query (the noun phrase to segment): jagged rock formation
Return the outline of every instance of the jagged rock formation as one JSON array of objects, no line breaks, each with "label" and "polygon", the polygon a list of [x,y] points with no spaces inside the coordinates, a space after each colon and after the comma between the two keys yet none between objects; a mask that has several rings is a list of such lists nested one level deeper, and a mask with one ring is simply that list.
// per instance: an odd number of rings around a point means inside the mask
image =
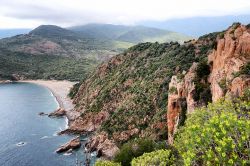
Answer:
[{"label": "jagged rock formation", "polygon": [[250,78],[243,75],[237,77],[236,75],[244,65],[250,61],[250,30],[245,27],[246,26],[240,25],[234,25],[225,32],[224,38],[218,40],[217,49],[213,51],[213,53],[208,56],[208,63],[212,64],[212,69],[209,80],[211,84],[212,97],[213,101],[215,101],[222,97],[226,95],[231,96],[240,96],[245,88],[250,86]]},{"label": "jagged rock formation", "polygon": [[[168,101],[167,123],[168,127],[168,140],[171,145],[173,142],[173,137],[179,125],[181,125],[181,121],[186,112],[190,113],[197,107],[206,105],[210,99],[209,95],[204,95],[211,93],[211,101],[215,101],[225,96],[230,97],[239,97],[247,87],[250,87],[250,73],[245,73],[240,70],[249,64],[250,60],[250,30],[245,26],[238,24],[233,24],[228,30],[218,35],[217,40],[217,45],[209,55],[206,62],[193,63],[187,74],[182,79],[178,79],[177,76],[173,76],[169,85],[169,92]],[[208,96],[209,100],[206,99]],[[197,93],[199,94],[197,98]]]},{"label": "jagged rock formation", "polygon": [[71,149],[71,150],[79,148],[81,146],[81,142],[79,137],[77,137],[73,139],[61,146],[56,150],[57,153],[61,153],[67,151]]},{"label": "jagged rock formation", "polygon": [[95,151],[97,151],[98,156],[101,156],[107,159],[112,159],[114,156],[119,150],[119,149],[115,144],[113,140],[109,140],[108,138],[108,134],[104,132],[101,133],[91,138],[87,144],[86,143],[86,147],[90,152]]},{"label": "jagged rock formation", "polygon": [[191,113],[198,104],[198,102],[194,100],[195,86],[194,81],[196,74],[195,72],[197,67],[197,63],[193,63],[193,64],[186,75],[185,75],[183,79],[178,78],[177,76],[173,76],[169,85],[168,106],[167,120],[168,130],[168,137],[169,143],[173,144],[173,136],[179,124],[184,120],[183,117],[186,113]]},{"label": "jagged rock formation", "polygon": [[66,110],[62,108],[59,108],[53,112],[49,113],[49,115],[47,116],[52,117],[61,117],[66,115]]}]

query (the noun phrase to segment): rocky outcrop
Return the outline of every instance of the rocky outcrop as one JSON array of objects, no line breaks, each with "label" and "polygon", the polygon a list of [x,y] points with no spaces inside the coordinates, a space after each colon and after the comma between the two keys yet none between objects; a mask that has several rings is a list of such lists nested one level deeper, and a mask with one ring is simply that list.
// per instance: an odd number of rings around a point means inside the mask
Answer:
[{"label": "rocky outcrop", "polygon": [[223,38],[218,40],[217,49],[213,51],[213,53],[208,56],[208,62],[212,65],[212,69],[209,80],[211,84],[212,97],[213,101],[215,101],[222,97],[227,96],[237,96],[242,95],[244,89],[250,85],[249,78],[244,77],[240,76],[235,76],[235,74],[239,72],[243,65],[250,62],[250,32],[245,26],[241,25],[235,24],[226,31]]},{"label": "rocky outcrop", "polygon": [[65,151],[76,149],[80,147],[81,145],[80,139],[81,138],[77,137],[73,139],[68,142],[57,149],[56,152],[58,153],[67,152]]},{"label": "rocky outcrop", "polygon": [[177,76],[173,76],[169,85],[168,106],[167,120],[168,132],[168,139],[170,144],[174,143],[173,142],[173,136],[174,134],[177,130],[178,126],[183,119],[186,113],[186,112],[191,113],[197,105],[198,105],[193,96],[195,92],[195,88],[194,81],[196,75],[195,71],[196,71],[197,64],[195,63],[194,62],[188,73],[184,72],[181,74],[186,76],[183,77],[185,78],[178,78]]},{"label": "rocky outcrop", "polygon": [[66,115],[66,110],[62,108],[58,108],[58,109],[48,115],[50,117],[61,117]]},{"label": "rocky outcrop", "polygon": [[113,137],[116,142],[123,142],[127,140],[129,140],[129,138],[139,133],[139,129],[135,128],[133,129],[120,132],[117,132],[113,133]]},{"label": "rocky outcrop", "polygon": [[38,115],[43,116],[48,115],[48,114],[43,112],[39,112]]},{"label": "rocky outcrop", "polygon": [[98,156],[101,156],[107,159],[112,159],[114,156],[119,150],[119,148],[115,145],[114,141],[108,139],[108,134],[104,132],[103,132],[99,134],[94,136],[90,139],[86,145],[86,147],[90,152],[97,151]]},{"label": "rocky outcrop", "polygon": [[96,129],[98,129],[102,123],[104,121],[108,118],[109,114],[106,112],[103,111],[96,114],[92,113],[88,113],[83,117],[81,116],[76,119],[70,123],[70,125],[68,129],[66,130],[69,130],[75,133],[85,134],[91,132],[96,131]]},{"label": "rocky outcrop", "polygon": [[217,45],[213,51],[208,55],[208,59],[207,63],[210,69],[203,68],[203,70],[210,70],[199,72],[209,73],[209,75],[202,78],[197,78],[203,76],[198,76],[198,71],[197,63],[194,63],[187,74],[183,73],[185,75],[183,79],[178,78],[177,76],[173,76],[169,85],[168,107],[167,114],[168,138],[168,142],[172,145],[174,135],[185,113],[191,113],[197,107],[206,105],[202,99],[202,94],[198,100],[195,97],[198,88],[201,88],[195,84],[202,85],[210,85],[210,89],[213,102],[221,98],[226,96],[230,98],[234,97],[238,97],[243,94],[244,90],[248,87],[250,87],[250,77],[249,73],[242,73],[241,71],[244,66],[250,62],[250,30],[244,26],[239,24],[233,24],[228,30],[223,33],[224,37],[221,38],[221,33],[217,38]]}]

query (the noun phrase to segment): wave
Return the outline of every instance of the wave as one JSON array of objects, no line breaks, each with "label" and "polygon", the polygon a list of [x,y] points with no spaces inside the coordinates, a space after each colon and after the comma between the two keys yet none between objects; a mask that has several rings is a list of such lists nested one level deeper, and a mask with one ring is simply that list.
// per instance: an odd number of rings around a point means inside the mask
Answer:
[{"label": "wave", "polygon": [[48,136],[44,136],[39,139],[47,139],[51,137]]},{"label": "wave", "polygon": [[17,146],[24,146],[28,143],[26,142],[20,142],[15,144]]}]

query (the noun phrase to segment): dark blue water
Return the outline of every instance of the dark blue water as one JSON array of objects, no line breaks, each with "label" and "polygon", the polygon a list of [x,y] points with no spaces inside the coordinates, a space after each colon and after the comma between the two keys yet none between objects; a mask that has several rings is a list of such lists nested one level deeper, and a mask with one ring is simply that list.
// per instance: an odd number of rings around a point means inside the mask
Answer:
[{"label": "dark blue water", "polygon": [[[58,154],[54,152],[60,145],[72,139],[72,136],[57,136],[56,133],[66,127],[66,123],[64,118],[60,119],[52,119],[45,116],[39,116],[38,113],[41,112],[49,113],[55,110],[58,106],[58,104],[49,90],[41,86],[29,83],[10,83],[6,84],[0,84],[0,166],[71,166],[75,165],[76,159],[77,156],[82,155],[79,151],[67,156],[66,155]],[[21,141],[25,145],[18,145]]]}]

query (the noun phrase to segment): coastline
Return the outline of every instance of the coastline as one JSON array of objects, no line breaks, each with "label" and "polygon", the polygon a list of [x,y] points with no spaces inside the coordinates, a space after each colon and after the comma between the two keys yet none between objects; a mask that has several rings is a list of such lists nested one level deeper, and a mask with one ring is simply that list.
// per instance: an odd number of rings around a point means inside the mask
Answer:
[{"label": "coastline", "polygon": [[76,82],[72,82],[63,80],[64,81],[50,80],[22,80],[17,82],[24,82],[37,84],[42,86],[48,88],[57,101],[58,105],[59,103],[59,108],[63,108],[67,112],[73,109],[74,107],[73,101],[68,97],[68,94],[70,90]]}]

